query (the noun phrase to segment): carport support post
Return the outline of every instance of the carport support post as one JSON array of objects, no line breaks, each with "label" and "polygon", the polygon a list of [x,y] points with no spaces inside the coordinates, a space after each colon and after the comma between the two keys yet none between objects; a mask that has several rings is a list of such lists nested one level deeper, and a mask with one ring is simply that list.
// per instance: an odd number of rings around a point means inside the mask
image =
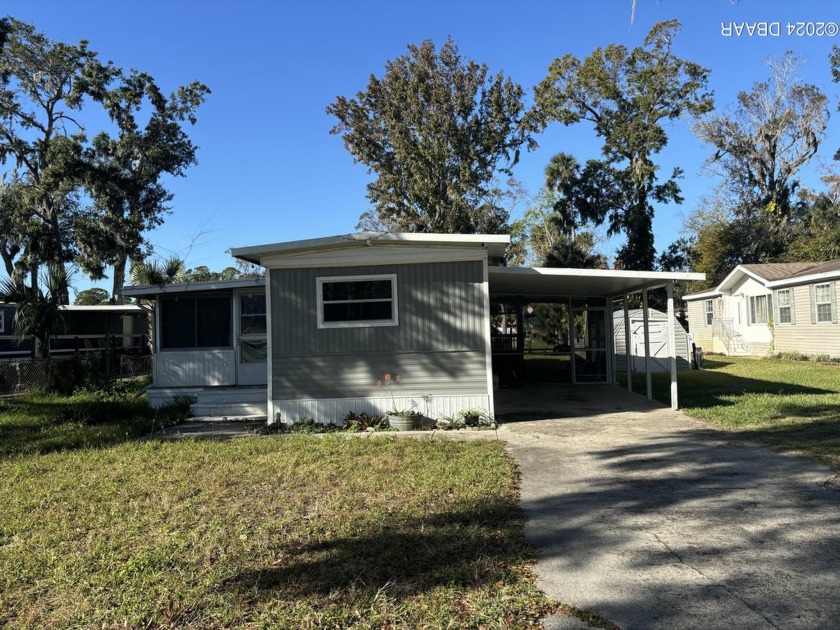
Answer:
[{"label": "carport support post", "polygon": [[650,354],[649,331],[648,296],[648,291],[646,287],[642,292],[643,304],[643,330],[644,336],[645,358],[646,384],[646,394],[648,400],[652,400],[652,390],[651,367]]},{"label": "carport support post", "polygon": [[678,409],[677,365],[676,334],[674,322],[675,322],[675,313],[673,293],[673,281],[669,280],[666,285],[667,295],[668,336],[669,344],[670,382],[670,394],[671,406],[674,410]]},{"label": "carport support post", "polygon": [[631,335],[628,302],[628,295],[624,294],[622,299],[624,323],[625,347],[627,390],[632,393],[633,389],[632,384],[632,366],[631,364],[633,357],[631,349]]}]

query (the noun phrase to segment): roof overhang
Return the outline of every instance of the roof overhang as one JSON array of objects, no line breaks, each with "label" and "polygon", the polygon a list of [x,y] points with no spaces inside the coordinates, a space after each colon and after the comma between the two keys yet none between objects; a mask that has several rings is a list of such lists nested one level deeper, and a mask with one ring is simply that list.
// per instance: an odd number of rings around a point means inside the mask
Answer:
[{"label": "roof overhang", "polygon": [[840,278],[840,269],[827,272],[804,275],[767,282],[766,287],[773,289],[783,287],[798,285],[833,281]]},{"label": "roof overhang", "polygon": [[146,297],[161,294],[174,294],[196,292],[206,292],[264,287],[265,283],[264,278],[250,278],[246,279],[239,279],[157,285],[146,285],[128,286],[124,288],[123,294],[128,297]]},{"label": "roof overhang", "polygon": [[705,274],[692,272],[657,272],[563,268],[523,268],[489,267],[489,291],[492,299],[525,300],[548,300],[566,297],[598,297],[611,298],[640,292],[665,286],[670,281],[705,281]]},{"label": "roof overhang", "polygon": [[483,248],[487,250],[487,255],[492,258],[502,258],[510,241],[509,235],[477,235],[410,233],[393,233],[362,232],[343,235],[245,247],[233,248],[229,251],[234,257],[261,265],[268,258],[306,254],[315,254],[322,249],[326,256],[338,249],[367,246],[372,247],[392,246],[397,245],[407,247],[424,248],[437,247],[460,248]]},{"label": "roof overhang", "polygon": [[684,301],[692,301],[702,299],[709,299],[716,298],[722,295],[720,291],[716,289],[712,289],[705,291],[686,295],[682,296]]},{"label": "roof overhang", "polygon": [[717,289],[720,293],[727,293],[734,289],[745,277],[751,278],[763,285],[768,285],[768,280],[739,265],[730,272],[718,286]]}]

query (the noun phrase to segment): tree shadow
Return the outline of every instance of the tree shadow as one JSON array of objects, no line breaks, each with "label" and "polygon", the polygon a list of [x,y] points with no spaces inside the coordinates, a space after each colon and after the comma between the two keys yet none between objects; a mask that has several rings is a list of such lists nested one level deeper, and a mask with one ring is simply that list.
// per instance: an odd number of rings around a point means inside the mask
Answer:
[{"label": "tree shadow", "polygon": [[245,599],[301,599],[326,596],[337,597],[351,593],[356,601],[371,600],[382,592],[390,596],[407,597],[430,592],[439,587],[473,588],[519,582],[517,568],[532,558],[532,551],[521,536],[523,514],[516,502],[487,499],[470,505],[465,502],[450,511],[422,516],[392,515],[376,526],[350,536],[325,536],[321,539],[300,542],[280,541],[271,565],[252,568],[228,579],[222,586]]},{"label": "tree shadow", "polygon": [[4,416],[0,422],[0,458],[93,448],[105,448],[136,439],[173,422],[169,419],[158,418],[156,411],[140,400],[132,400],[124,403],[81,399],[68,397],[46,397],[24,395],[0,400],[0,417]]},{"label": "tree shadow", "polygon": [[[682,627],[687,623],[702,627],[833,627],[840,618],[840,603],[835,596],[840,586],[840,492],[824,483],[831,473],[815,463],[744,441],[740,435],[704,430],[689,430],[614,446],[587,441],[588,454],[579,450],[565,462],[531,469],[531,481],[526,463],[524,484],[532,483],[534,475],[557,475],[555,491],[538,492],[522,504],[527,516],[526,535],[538,548],[540,561],[557,573],[561,601],[599,612],[623,627]],[[537,443],[512,452],[521,461],[548,461],[558,453]]]}]

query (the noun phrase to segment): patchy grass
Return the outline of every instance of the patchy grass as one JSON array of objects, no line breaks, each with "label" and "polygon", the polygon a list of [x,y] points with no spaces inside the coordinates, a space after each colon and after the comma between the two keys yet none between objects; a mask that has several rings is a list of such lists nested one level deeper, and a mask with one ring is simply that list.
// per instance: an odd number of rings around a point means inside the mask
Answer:
[{"label": "patchy grass", "polygon": [[189,405],[184,403],[157,410],[150,409],[145,397],[120,398],[105,396],[100,392],[82,392],[71,396],[39,394],[30,394],[0,398],[0,458],[15,454],[47,453],[51,451],[108,446],[149,433],[156,429],[173,424],[187,415]]},{"label": "patchy grass", "polygon": [[529,628],[553,608],[534,585],[530,551],[524,540],[515,466],[499,443],[384,439],[362,440],[339,436],[269,436],[227,441],[136,442],[124,438],[143,430],[133,421],[69,427],[49,421],[68,401],[36,397],[3,403],[0,424],[9,437],[0,462],[0,627],[43,628],[88,627],[224,628],[238,626],[292,628],[337,627],[470,627]]},{"label": "patchy grass", "polygon": [[[678,373],[680,406],[686,413],[779,449],[804,455],[818,460],[840,472],[840,366],[833,364],[819,364],[796,361],[707,356],[702,370]],[[668,374],[653,374],[653,392],[656,399],[666,403],[670,402]],[[633,391],[644,392],[644,374],[635,374]]]}]

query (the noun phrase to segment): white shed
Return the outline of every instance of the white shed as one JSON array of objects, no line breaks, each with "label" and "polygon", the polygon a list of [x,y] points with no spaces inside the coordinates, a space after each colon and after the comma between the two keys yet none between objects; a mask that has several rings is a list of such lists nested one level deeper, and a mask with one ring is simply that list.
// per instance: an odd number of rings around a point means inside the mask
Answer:
[{"label": "white shed", "polygon": [[[648,309],[648,321],[650,345],[651,372],[666,372],[670,370],[669,359],[667,313],[653,309]],[[629,313],[631,350],[630,354],[633,358],[633,371],[645,372],[645,355],[643,313],[642,309],[631,309]],[[691,370],[692,338],[675,317],[677,370]],[[618,373],[626,370],[626,345],[624,312],[617,309],[614,313],[614,343]]]}]

